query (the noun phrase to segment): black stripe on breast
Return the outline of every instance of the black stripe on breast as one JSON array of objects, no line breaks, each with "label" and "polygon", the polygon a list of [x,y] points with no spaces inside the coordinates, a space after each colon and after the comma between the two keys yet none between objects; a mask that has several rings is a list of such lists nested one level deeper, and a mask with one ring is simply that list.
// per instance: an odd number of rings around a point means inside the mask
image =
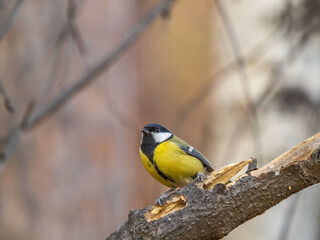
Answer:
[{"label": "black stripe on breast", "polygon": [[149,159],[153,164],[158,174],[165,179],[170,181],[173,182],[174,182],[171,178],[166,175],[160,170],[155,162],[150,160],[151,159]]},{"label": "black stripe on breast", "polygon": [[166,175],[158,168],[157,164],[153,161],[154,151],[158,144],[156,144],[153,140],[153,138],[144,137],[143,142],[141,145],[141,151],[147,156],[149,160],[155,168],[157,172],[160,176],[166,180],[168,180],[172,182],[174,182],[171,178]]}]

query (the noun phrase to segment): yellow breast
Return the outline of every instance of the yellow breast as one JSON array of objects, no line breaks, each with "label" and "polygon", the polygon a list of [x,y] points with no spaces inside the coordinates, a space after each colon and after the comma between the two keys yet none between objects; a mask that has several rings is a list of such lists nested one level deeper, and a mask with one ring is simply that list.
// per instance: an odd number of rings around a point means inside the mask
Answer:
[{"label": "yellow breast", "polygon": [[173,187],[172,184],[172,182],[165,179],[160,175],[159,174],[156,169],[154,165],[155,164],[152,164],[146,155],[140,149],[139,151],[142,162],[144,166],[151,176],[157,180],[159,182],[166,186],[171,187],[169,188]]},{"label": "yellow breast", "polygon": [[[149,160],[140,150],[140,155],[144,166],[151,175],[157,180],[161,183],[169,187],[176,187],[183,186],[191,182],[198,173],[203,171],[203,165],[200,160],[187,154],[180,149],[177,145],[169,140],[160,144],[154,150],[153,165]],[[170,181],[165,179],[158,173],[160,171],[170,179],[173,181]],[[154,163],[157,166],[158,170],[155,168]]]}]

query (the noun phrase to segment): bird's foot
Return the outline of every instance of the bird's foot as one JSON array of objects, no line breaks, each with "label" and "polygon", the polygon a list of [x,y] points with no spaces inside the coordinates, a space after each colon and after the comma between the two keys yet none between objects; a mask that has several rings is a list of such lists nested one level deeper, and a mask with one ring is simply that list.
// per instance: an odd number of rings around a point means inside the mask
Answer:
[{"label": "bird's foot", "polygon": [[169,197],[168,196],[176,191],[176,188],[171,188],[171,189],[161,194],[161,195],[155,202],[156,205],[160,205],[161,206],[165,204],[165,198]]},{"label": "bird's foot", "polygon": [[203,173],[199,172],[198,171],[196,178],[197,179],[201,181],[203,183],[204,183],[205,177]]}]

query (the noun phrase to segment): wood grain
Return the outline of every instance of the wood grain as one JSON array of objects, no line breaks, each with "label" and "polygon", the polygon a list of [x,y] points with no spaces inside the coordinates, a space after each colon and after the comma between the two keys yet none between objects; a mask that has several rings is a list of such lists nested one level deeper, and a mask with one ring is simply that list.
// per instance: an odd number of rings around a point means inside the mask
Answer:
[{"label": "wood grain", "polygon": [[192,183],[178,190],[172,198],[179,196],[183,196],[186,200],[185,205],[180,209],[155,220],[147,221],[145,215],[153,206],[140,210],[132,210],[129,214],[128,221],[117,231],[112,234],[106,239],[187,239],[219,239],[225,236],[235,228],[241,224],[266,211],[291,195],[320,181],[320,132],[300,144],[281,155],[269,163],[257,170],[251,172],[226,185],[222,183],[215,184],[213,188],[206,190],[201,187],[199,183]]}]

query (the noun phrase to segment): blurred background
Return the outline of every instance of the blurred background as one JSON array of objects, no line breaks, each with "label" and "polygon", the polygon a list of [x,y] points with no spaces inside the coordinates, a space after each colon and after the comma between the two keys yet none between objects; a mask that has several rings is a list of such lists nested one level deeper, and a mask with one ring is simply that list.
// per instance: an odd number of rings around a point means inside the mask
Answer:
[{"label": "blurred background", "polygon": [[[18,143],[7,160],[1,162],[0,183],[0,239],[50,240],[63,239],[103,239],[118,228],[126,221],[129,210],[148,207],[167,189],[148,175],[139,158],[140,128],[149,123],[160,123],[205,154],[215,168],[257,156],[260,167],[320,130],[320,0],[234,1],[185,0],[174,2],[169,11],[155,18],[128,50],[91,84],[78,93],[57,112],[19,135]],[[137,22],[161,0],[90,0],[29,0],[0,0],[0,93],[4,104],[0,104],[0,123],[1,145],[7,144],[6,138],[20,121],[31,102],[35,103],[34,111],[46,104],[95,66],[116,48]],[[320,190],[317,184],[297,194],[231,232],[225,239],[266,239],[270,240],[295,239],[315,240],[320,238]]]}]

